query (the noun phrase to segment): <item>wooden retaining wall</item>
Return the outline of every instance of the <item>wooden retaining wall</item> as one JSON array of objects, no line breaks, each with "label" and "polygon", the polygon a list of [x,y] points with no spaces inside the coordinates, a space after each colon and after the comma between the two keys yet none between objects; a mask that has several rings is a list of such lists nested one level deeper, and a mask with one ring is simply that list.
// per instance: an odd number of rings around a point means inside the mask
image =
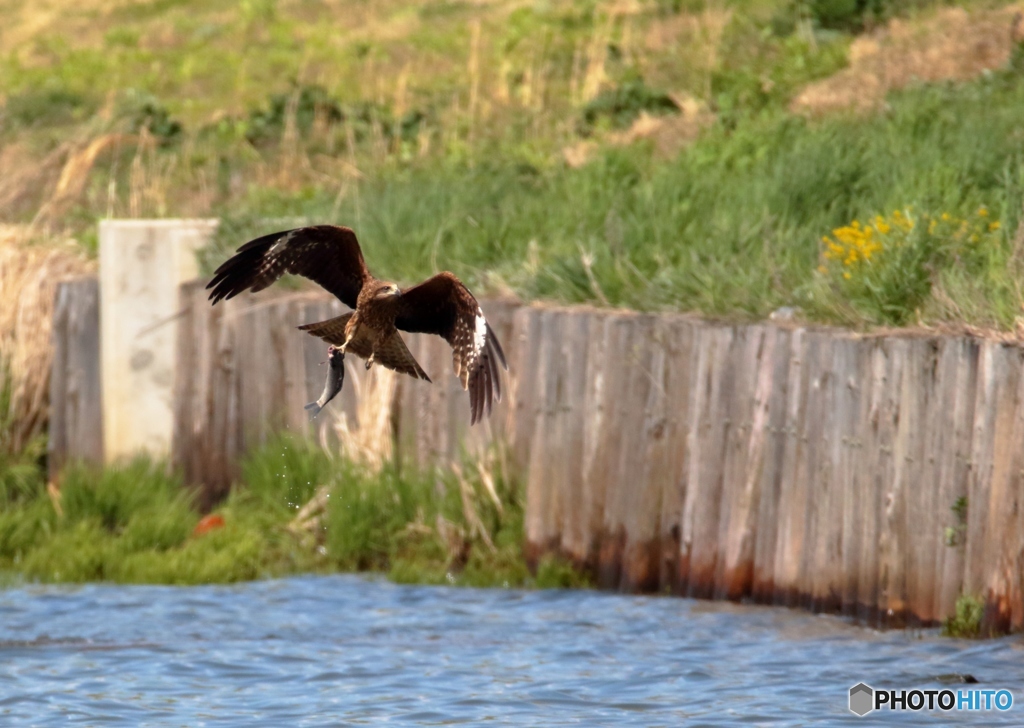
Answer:
[{"label": "wooden retaining wall", "polygon": [[[879,626],[930,625],[950,615],[961,592],[986,599],[985,626],[999,630],[1024,627],[1024,516],[1019,501],[1024,490],[1024,348],[995,341],[916,334],[877,336],[772,325],[726,325],[683,316],[486,302],[483,307],[503,342],[511,370],[505,400],[487,423],[470,429],[468,399],[451,374],[451,350],[437,337],[407,336],[407,342],[435,384],[400,377],[390,404],[395,456],[418,466],[443,465],[498,440],[505,443],[527,491],[526,548],[530,562],[555,552],[592,571],[600,587],[632,591],[663,591],[703,598],[740,599],[842,613]],[[341,313],[341,305],[320,293],[244,296],[211,308],[199,283],[182,288],[173,456],[193,481],[206,483],[214,496],[229,485],[240,453],[282,428],[322,437],[325,422],[310,426],[302,405],[318,396],[324,380],[325,345],[293,327]],[[351,360],[343,394],[327,409],[352,415],[368,374]],[[958,501],[968,504],[963,524],[953,510]]]},{"label": "wooden retaining wall", "polygon": [[[758,325],[729,326],[677,316],[527,307],[514,314],[516,372],[520,377],[514,434],[516,458],[528,482],[527,543],[532,560],[553,551],[593,570],[600,586],[621,590],[662,591],[703,598],[744,599],[846,614],[882,626],[929,625],[950,616],[961,592],[986,598],[985,624],[994,630],[1019,629],[1024,621],[1024,518],[1019,501],[1024,492],[1024,348],[973,338],[915,335],[863,336],[837,331]],[[952,509],[961,498],[967,505],[965,524]]]}]

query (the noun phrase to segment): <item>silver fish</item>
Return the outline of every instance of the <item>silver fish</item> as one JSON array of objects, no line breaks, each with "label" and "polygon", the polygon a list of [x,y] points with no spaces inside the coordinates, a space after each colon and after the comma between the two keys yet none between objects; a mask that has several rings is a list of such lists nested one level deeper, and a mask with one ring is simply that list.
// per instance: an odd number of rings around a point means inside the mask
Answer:
[{"label": "silver fish", "polygon": [[328,346],[329,367],[324,388],[319,398],[315,401],[305,405],[305,409],[310,412],[310,419],[313,420],[323,408],[329,402],[341,391],[344,379],[344,362],[345,356],[341,349],[333,346]]}]

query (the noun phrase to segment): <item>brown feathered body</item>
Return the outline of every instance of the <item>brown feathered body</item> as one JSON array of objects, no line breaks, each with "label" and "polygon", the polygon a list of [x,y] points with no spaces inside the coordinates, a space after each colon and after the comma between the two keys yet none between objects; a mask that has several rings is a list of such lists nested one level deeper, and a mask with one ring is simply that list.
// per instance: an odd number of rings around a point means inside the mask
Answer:
[{"label": "brown feathered body", "polygon": [[400,290],[395,284],[371,278],[364,283],[357,300],[355,311],[321,322],[303,325],[298,328],[321,338],[345,352],[355,354],[365,360],[367,370],[375,362],[385,367],[426,381],[430,379],[408,349],[395,324],[399,312]]},{"label": "brown feathered body", "polygon": [[367,368],[375,363],[426,381],[430,379],[408,349],[398,330],[442,336],[452,346],[454,372],[470,395],[471,418],[474,423],[490,412],[493,401],[502,398],[498,364],[507,369],[502,349],[474,297],[455,275],[446,271],[406,290],[372,276],[367,268],[354,233],[348,228],[324,225],[280,232],[253,240],[239,248],[236,254],[219,267],[208,287],[213,304],[247,290],[260,291],[288,272],[312,279],[355,310],[337,317],[298,327],[339,348],[365,359]]}]

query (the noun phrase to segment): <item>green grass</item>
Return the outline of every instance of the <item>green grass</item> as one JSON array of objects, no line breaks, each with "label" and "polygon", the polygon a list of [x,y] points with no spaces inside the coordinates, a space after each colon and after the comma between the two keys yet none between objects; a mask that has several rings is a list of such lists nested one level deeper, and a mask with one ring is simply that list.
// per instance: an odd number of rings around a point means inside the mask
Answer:
[{"label": "green grass", "polygon": [[[638,149],[610,149],[582,169],[534,166],[524,158],[500,157],[473,165],[441,164],[397,170],[360,186],[359,194],[338,201],[331,190],[310,188],[293,195],[254,189],[241,206],[227,211],[211,261],[221,260],[230,248],[266,229],[317,220],[340,220],[356,227],[371,265],[379,275],[412,282],[438,267],[450,268],[479,288],[501,281],[527,298],[542,297],[573,303],[600,300],[635,308],[696,310],[715,316],[762,318],[779,306],[799,306],[810,319],[856,326],[954,320],[1004,328],[1012,328],[1021,306],[1019,261],[1014,256],[1013,234],[1019,222],[1024,180],[1018,122],[1024,113],[1024,79],[1008,71],[969,84],[926,86],[892,96],[887,114],[865,119],[833,118],[813,123],[778,112],[732,129],[715,128],[670,162]],[[900,252],[858,292],[817,271],[825,248],[821,238],[853,221],[910,210],[917,216],[972,218],[983,205],[1002,227],[967,251],[951,248],[952,234],[922,238]],[[288,218],[275,224],[266,217]]]},{"label": "green grass", "polygon": [[[225,583],[306,572],[369,571],[384,573],[397,582],[516,587],[559,587],[587,585],[587,579],[560,563],[545,560],[534,577],[527,569],[522,552],[522,496],[512,483],[497,478],[495,504],[477,479],[462,483],[452,474],[412,475],[387,468],[372,476],[349,463],[333,461],[310,443],[282,437],[247,456],[242,466],[242,481],[215,510],[225,525],[198,536],[194,531],[200,519],[189,490],[161,464],[141,459],[103,470],[72,465],[63,475],[58,502],[51,499],[38,477],[33,488],[10,494],[0,517],[0,571],[5,581],[158,583],[175,584]],[[287,528],[293,517],[322,484],[331,487],[331,497],[320,528],[311,534],[296,534]],[[472,523],[486,530],[485,536]]]}]

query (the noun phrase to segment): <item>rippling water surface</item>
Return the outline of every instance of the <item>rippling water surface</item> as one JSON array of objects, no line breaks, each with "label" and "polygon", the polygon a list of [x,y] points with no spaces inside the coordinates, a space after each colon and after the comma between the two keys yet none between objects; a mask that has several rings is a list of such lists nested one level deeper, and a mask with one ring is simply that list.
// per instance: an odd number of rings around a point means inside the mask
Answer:
[{"label": "rippling water surface", "polygon": [[588,725],[805,724],[811,721],[866,723],[847,712],[847,690],[859,680],[877,687],[959,688],[944,675],[970,672],[983,686],[1012,688],[1016,703],[1008,713],[874,714],[888,723],[1024,724],[1024,655],[1019,638],[980,642],[946,640],[933,633],[878,633],[840,620],[781,609],[573,591],[515,591],[403,586],[351,576],[293,578],[234,586],[174,587],[93,585],[77,588],[31,587],[0,590],[0,725],[280,725],[483,723],[528,726],[572,723]]}]

